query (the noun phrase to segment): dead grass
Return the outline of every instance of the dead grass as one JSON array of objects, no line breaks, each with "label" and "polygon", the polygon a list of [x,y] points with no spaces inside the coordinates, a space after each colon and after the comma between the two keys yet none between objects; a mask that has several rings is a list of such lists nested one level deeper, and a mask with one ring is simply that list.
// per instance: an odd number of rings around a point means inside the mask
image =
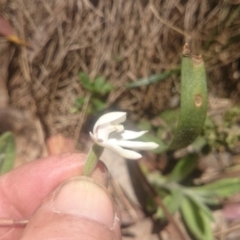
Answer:
[{"label": "dead grass", "polygon": [[134,119],[147,115],[153,115],[169,106],[171,96],[177,95],[178,83],[178,77],[174,76],[164,82],[136,89],[126,90],[124,84],[152,74],[178,67],[180,62],[181,50],[184,42],[189,42],[194,52],[204,54],[209,75],[209,85],[213,94],[225,97],[232,97],[239,101],[240,83],[239,61],[240,53],[240,4],[233,1],[184,0],[138,0],[128,1],[68,0],[64,1],[56,0],[49,1],[13,0],[5,3],[1,8],[1,14],[10,21],[19,37],[30,43],[30,48],[15,46],[11,46],[12,57],[9,67],[8,87],[11,105],[19,109],[27,110],[39,117],[48,135],[60,132],[73,136],[77,125],[81,127],[79,123],[84,117],[84,111],[78,115],[71,114],[70,110],[78,96],[86,96],[86,92],[82,88],[78,81],[78,72],[83,71],[89,74],[92,79],[98,75],[102,75],[110,82],[114,84],[116,90],[108,96],[107,102],[132,113]]},{"label": "dead grass", "polygon": [[[240,1],[236,0],[130,0],[106,0],[102,1],[96,0],[0,0],[0,12],[11,24],[19,37],[29,43],[29,47],[10,45],[4,38],[0,40],[0,63],[0,131],[13,130],[20,133],[17,142],[20,157],[16,160],[16,166],[47,154],[44,141],[48,136],[61,133],[77,140],[85,119],[90,94],[85,91],[79,83],[78,73],[82,71],[87,72],[92,79],[100,75],[104,77],[115,86],[115,90],[108,95],[106,102],[113,108],[128,111],[132,119],[155,116],[162,110],[168,108],[178,95],[179,81],[179,76],[173,75],[166,81],[138,88],[126,89],[124,85],[150,75],[177,68],[180,64],[182,46],[186,41],[190,45],[194,53],[204,55],[209,78],[208,84],[212,96],[228,98],[239,102],[240,98]],[[72,114],[70,110],[78,96],[87,98],[82,112],[78,114]],[[86,141],[86,137],[82,137],[80,142]]]}]

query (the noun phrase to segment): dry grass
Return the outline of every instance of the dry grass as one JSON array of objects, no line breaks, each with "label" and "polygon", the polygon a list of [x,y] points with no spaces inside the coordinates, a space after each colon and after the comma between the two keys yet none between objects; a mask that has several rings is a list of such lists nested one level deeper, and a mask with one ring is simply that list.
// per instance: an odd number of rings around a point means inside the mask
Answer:
[{"label": "dry grass", "polygon": [[[21,132],[18,145],[21,152],[18,165],[27,160],[32,160],[47,154],[44,141],[49,136],[58,133],[62,133],[77,140],[85,119],[88,101],[80,114],[72,114],[70,110],[73,106],[77,97],[84,97],[89,100],[91,96],[82,87],[79,82],[78,73],[82,71],[87,72],[92,80],[99,75],[104,77],[115,86],[115,90],[108,95],[106,100],[110,107],[128,111],[132,119],[154,116],[171,105],[174,97],[178,95],[179,76],[173,75],[166,81],[134,89],[126,89],[124,85],[150,75],[177,68],[180,64],[182,47],[185,42],[189,43],[194,53],[204,55],[209,78],[210,91],[213,96],[229,98],[239,102],[240,98],[240,4],[240,0],[108,0],[8,0],[0,0],[0,9],[2,16],[10,22],[19,37],[29,43],[29,47],[10,45],[6,41],[1,39],[0,55],[0,133],[3,127],[4,119],[9,131],[13,129]],[[14,110],[7,108],[7,114],[2,108],[8,106],[8,96],[10,105]],[[87,139],[82,136],[82,142]]]},{"label": "dry grass", "polygon": [[17,108],[27,110],[39,117],[48,135],[61,132],[73,135],[79,122],[84,116],[84,111],[78,115],[74,115],[69,112],[77,97],[86,96],[86,92],[82,88],[78,81],[78,72],[83,71],[89,74],[92,79],[96,76],[101,75],[114,85],[116,90],[108,96],[107,102],[130,112],[136,119],[146,114],[153,115],[169,106],[170,97],[177,94],[178,76],[172,76],[168,81],[136,89],[127,90],[124,84],[152,74],[178,67],[180,63],[181,49],[184,42],[188,42],[195,53],[201,53],[205,56],[209,77],[209,85],[213,94],[220,96],[237,98],[240,88],[239,80],[240,76],[238,59],[240,58],[240,4],[235,1],[213,0],[181,0],[135,0],[129,1],[121,0],[117,1],[109,0],[100,1],[96,0],[54,0],[50,1],[44,0],[12,0],[5,3],[1,9],[2,14],[9,20],[20,37],[30,43],[30,48],[11,46],[12,56],[9,68],[8,86],[11,105]]}]

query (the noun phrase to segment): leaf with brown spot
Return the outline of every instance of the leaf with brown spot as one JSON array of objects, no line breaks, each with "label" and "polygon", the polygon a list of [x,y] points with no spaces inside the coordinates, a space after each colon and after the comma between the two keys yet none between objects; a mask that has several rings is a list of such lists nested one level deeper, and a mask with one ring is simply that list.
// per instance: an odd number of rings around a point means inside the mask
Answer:
[{"label": "leaf with brown spot", "polygon": [[198,137],[202,130],[205,122],[207,110],[207,84],[205,68],[203,60],[201,56],[191,55],[187,43],[184,47],[182,60],[181,73],[181,104],[178,125],[171,144],[170,145],[169,150],[174,150],[186,147],[194,141]]}]

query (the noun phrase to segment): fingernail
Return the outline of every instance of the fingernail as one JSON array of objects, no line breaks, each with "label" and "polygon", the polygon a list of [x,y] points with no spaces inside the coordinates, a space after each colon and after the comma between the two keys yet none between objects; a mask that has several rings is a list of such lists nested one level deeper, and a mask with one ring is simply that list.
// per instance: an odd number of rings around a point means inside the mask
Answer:
[{"label": "fingernail", "polygon": [[99,223],[103,224],[109,228],[113,227],[115,221],[116,213],[114,205],[112,200],[109,196],[104,187],[101,186],[94,182],[93,178],[83,177],[79,177],[71,180],[63,184],[56,192],[54,196],[53,203],[53,210],[59,213],[72,215],[83,218],[99,222]]}]

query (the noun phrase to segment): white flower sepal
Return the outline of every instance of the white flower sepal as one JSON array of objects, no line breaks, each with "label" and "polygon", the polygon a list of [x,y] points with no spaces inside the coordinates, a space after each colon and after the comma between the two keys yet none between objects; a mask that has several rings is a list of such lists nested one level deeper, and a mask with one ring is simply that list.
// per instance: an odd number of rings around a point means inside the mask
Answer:
[{"label": "white flower sepal", "polygon": [[138,159],[142,157],[142,155],[136,152],[131,150],[125,149],[123,147],[131,149],[144,150],[151,150],[157,148],[158,144],[151,142],[131,141],[127,141],[140,137],[148,131],[142,131],[138,132],[126,130],[125,131],[123,125],[119,125],[126,120],[126,112],[112,112],[102,115],[95,124],[93,130],[93,134],[91,131],[90,134],[91,138],[93,139],[95,143],[105,148],[109,149],[123,157],[129,159]]}]

